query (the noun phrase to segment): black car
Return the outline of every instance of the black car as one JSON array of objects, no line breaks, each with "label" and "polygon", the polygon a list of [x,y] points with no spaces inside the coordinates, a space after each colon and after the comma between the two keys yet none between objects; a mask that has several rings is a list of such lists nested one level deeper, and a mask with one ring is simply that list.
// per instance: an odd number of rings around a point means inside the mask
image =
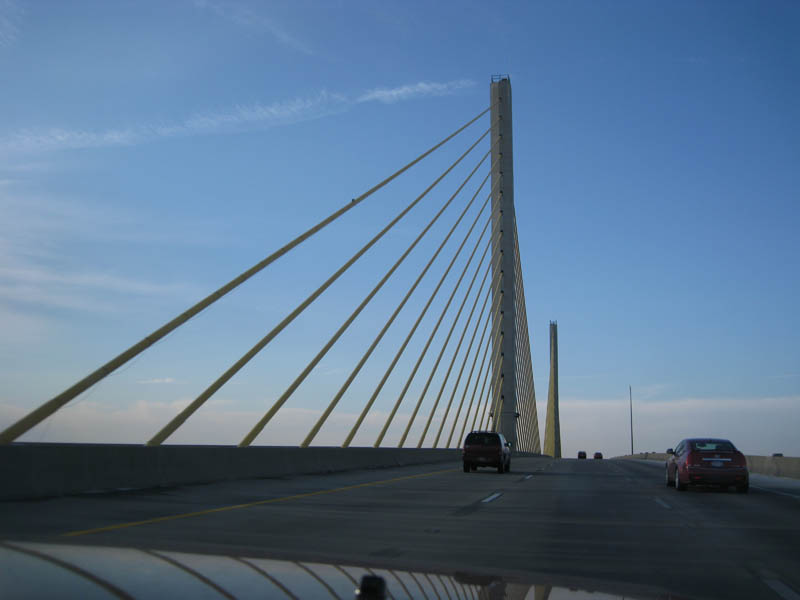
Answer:
[{"label": "black car", "polygon": [[603,459],[603,455],[602,453],[598,451],[599,452],[595,452],[593,458],[596,459]]},{"label": "black car", "polygon": [[577,458],[580,459],[586,459],[587,457],[586,451],[581,450],[581,451],[578,452]]},{"label": "black car", "polygon": [[497,468],[498,473],[508,472],[510,467],[511,443],[507,442],[502,434],[489,431],[473,431],[466,436],[462,452],[464,472],[474,471],[479,467],[492,467]]}]

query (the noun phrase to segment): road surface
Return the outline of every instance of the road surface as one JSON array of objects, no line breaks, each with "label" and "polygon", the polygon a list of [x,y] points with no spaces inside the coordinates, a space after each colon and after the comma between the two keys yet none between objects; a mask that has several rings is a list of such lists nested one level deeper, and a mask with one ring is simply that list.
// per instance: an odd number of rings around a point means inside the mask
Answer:
[{"label": "road surface", "polygon": [[457,463],[220,483],[157,490],[120,492],[0,504],[0,540],[126,547],[213,554],[255,556],[502,575],[600,589],[624,585],[641,590],[666,590],[682,598],[800,598],[800,485],[795,481],[754,475],[750,494],[697,489],[681,492],[665,487],[662,464],[652,461],[515,458],[510,473],[500,475],[492,468],[464,474]]}]

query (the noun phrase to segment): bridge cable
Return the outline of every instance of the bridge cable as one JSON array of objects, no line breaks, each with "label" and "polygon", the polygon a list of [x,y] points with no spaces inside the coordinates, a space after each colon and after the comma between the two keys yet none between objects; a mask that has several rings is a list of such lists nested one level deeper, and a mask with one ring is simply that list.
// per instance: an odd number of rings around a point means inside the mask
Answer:
[{"label": "bridge cable", "polygon": [[[454,263],[461,249],[461,246],[452,260],[433,293],[426,304],[411,331],[405,340],[403,345],[396,355],[378,387],[382,386],[391,371],[399,358],[401,353],[405,348],[408,342],[418,326]],[[410,377],[402,391],[373,446],[378,447],[383,439],[405,395],[412,379],[422,360],[422,355],[418,360]],[[488,219],[481,233],[448,300],[445,308],[447,308],[452,300],[478,248],[488,228],[490,222]],[[467,240],[477,222],[477,217],[466,237],[462,243],[462,247]],[[442,312],[437,327],[444,315]],[[430,338],[425,349],[430,345]]]},{"label": "bridge cable", "polygon": [[[494,332],[492,336],[493,350],[490,362],[487,367],[486,376],[479,395],[478,394],[479,404],[472,422],[471,430],[475,430],[477,416],[481,415],[478,424],[479,429],[483,429],[483,421],[488,408],[488,401],[481,412],[480,405],[483,397],[484,389],[489,377],[489,372],[493,374],[492,382],[494,379],[494,375],[499,369],[499,359],[502,349],[502,341],[504,338],[504,334],[500,317],[504,292],[498,281],[497,293],[498,299],[498,303],[493,307],[492,322]],[[492,393],[492,385],[491,381],[488,391]],[[498,263],[498,271],[502,272]]]},{"label": "bridge cable", "polygon": [[[457,447],[460,447],[463,440],[467,424],[469,423],[469,419],[476,397],[479,398],[475,415],[476,416],[479,409],[480,401],[483,392],[482,388],[481,394],[476,394],[478,386],[481,382],[481,378],[484,372],[484,366],[487,366],[486,359],[489,355],[491,350],[496,344],[496,338],[492,339],[490,335],[487,341],[478,371],[470,398],[470,402],[464,417],[459,437],[457,439],[458,443]],[[487,315],[487,326],[491,321],[492,313]],[[490,369],[487,368],[486,375],[488,375]],[[448,448],[451,442],[448,441]],[[485,386],[485,378],[484,380],[484,388]],[[474,418],[473,420],[473,428],[474,426]]]},{"label": "bridge cable", "polygon": [[[450,446],[461,415],[461,411],[466,400],[467,395],[472,379],[475,374],[475,368],[478,363],[478,359],[481,355],[481,349],[484,345],[483,343],[486,339],[486,349],[483,354],[484,360],[491,343],[491,339],[486,337],[493,310],[490,306],[490,310],[486,312],[484,324],[467,380],[465,384],[461,400],[453,422],[445,448]],[[467,410],[464,415],[464,423],[466,423],[474,401],[474,394],[470,399]],[[479,380],[483,365],[481,362],[481,367],[475,381],[476,387]],[[494,294],[493,300],[493,304],[500,299]]]},{"label": "bridge cable", "polygon": [[[483,422],[487,415],[492,413],[492,408],[494,397],[494,381],[502,372],[502,364],[504,332],[502,318],[505,292],[502,286],[502,281],[504,272],[502,268],[502,256],[503,252],[501,242],[503,235],[503,230],[499,228],[500,222],[493,214],[493,233],[497,238],[496,245],[500,250],[495,267],[500,276],[495,289],[499,301],[493,305],[492,324],[494,332],[491,340],[498,343],[493,348],[493,352],[487,374],[492,373],[492,378],[489,382],[488,394],[492,394],[492,402],[487,401],[482,411],[476,412],[476,417],[480,416],[479,429],[484,430]],[[479,404],[483,394],[483,386],[479,398]],[[475,425],[473,419],[473,431]],[[502,176],[497,179],[502,180]]]},{"label": "bridge cable", "polygon": [[[240,443],[240,447],[250,445],[253,441],[320,361],[391,276],[439,217],[439,212],[435,217],[418,237],[365,298],[300,374],[277,400],[269,410]],[[385,229],[380,235],[389,229],[397,222],[452,170],[483,138],[486,134],[476,142],[435,181],[402,213],[391,223]],[[487,151],[473,171],[469,174],[462,187],[468,182],[489,154]]]},{"label": "bridge cable", "polygon": [[[483,204],[479,209],[478,212],[467,233],[459,246],[445,271],[409,333],[384,374],[380,382],[374,391],[342,445],[344,447],[348,447],[363,422],[366,416],[398,361],[434,299],[469,238],[479,219],[483,211],[489,202],[493,191],[490,192]],[[481,188],[475,193],[475,197],[479,193]]]},{"label": "bridge cable", "polygon": [[[493,225],[493,234],[498,237],[497,245],[501,247],[498,268],[501,274],[501,280],[498,287],[501,298],[501,302],[497,309],[494,324],[496,329],[505,334],[506,320],[504,316],[508,299],[505,290],[507,283],[507,278],[504,271],[504,250],[500,241],[504,233],[502,218],[503,210],[502,208],[492,216],[494,216]],[[494,425],[498,417],[496,410],[498,397],[503,394],[504,386],[500,385],[499,392],[493,384],[489,390],[493,394],[485,416],[487,417],[487,430],[492,425],[491,431],[495,431]],[[503,335],[498,351],[495,355],[492,367],[493,382],[499,377],[504,380],[505,360],[505,336]],[[502,206],[503,189],[498,192],[498,206]],[[498,179],[504,181],[502,173]]]},{"label": "bridge cable", "polygon": [[77,396],[100,381],[126,363],[256,274],[331,223],[428,156],[478,120],[491,110],[491,106],[394,173],[345,205],[223,286],[97,369],[59,394],[18,420],[0,433],[0,444],[9,444],[61,408]]},{"label": "bridge cable", "polygon": [[527,359],[527,351],[530,344],[526,327],[525,308],[522,286],[519,258],[518,253],[515,257],[515,266],[517,273],[517,292],[515,296],[519,302],[515,312],[518,323],[518,349],[517,354],[519,377],[519,388],[523,391],[519,401],[520,408],[518,410],[524,417],[518,421],[518,427],[520,431],[517,436],[518,441],[521,437],[525,442],[524,447],[527,448],[528,442],[532,442],[532,431],[527,417],[535,404],[533,393],[529,385],[529,371],[530,365]]},{"label": "bridge cable", "polygon": [[[477,306],[480,295],[480,291],[476,297],[456,347],[439,391],[437,398],[418,446],[421,447],[441,396],[444,390],[466,334],[469,328],[474,311]],[[453,386],[451,394],[433,445],[436,448],[451,407],[469,357],[480,322],[479,316],[475,322],[474,330],[469,343],[457,377]],[[482,292],[489,273],[494,273],[492,279],[487,287],[484,301],[479,314],[483,314],[487,306],[494,282],[498,275],[490,262],[480,288]]]},{"label": "bridge cable", "polygon": [[[312,303],[415,206],[422,200],[432,188],[436,185],[480,143],[490,130],[488,130],[471,146],[430,186],[391,221],[320,286],[302,302],[288,315],[196,398],[191,404],[186,407],[152,438],[146,445],[150,446],[159,445],[179,427],[201,406],[255,356]],[[250,445],[244,441],[239,445]]]},{"label": "bridge cable", "polygon": [[[517,382],[518,390],[522,393],[518,394],[518,411],[527,416],[535,405],[535,395],[530,387],[530,371],[529,350],[530,346],[528,334],[523,285],[518,241],[515,239],[514,258],[515,280],[515,317],[518,334],[516,341]],[[532,441],[528,419],[524,418],[517,422],[518,428],[518,441],[521,437],[524,441]],[[516,234],[516,223],[514,223],[515,230]]]},{"label": "bridge cable", "polygon": [[[488,397],[490,400],[487,404],[487,410],[484,414],[481,421],[481,429],[484,430],[484,418],[485,420],[485,426],[488,430],[490,423],[494,426],[497,419],[496,405],[499,399],[499,394],[498,390],[504,377],[502,368],[493,369],[492,374],[493,378]],[[501,330],[501,338],[495,354],[495,358],[498,364],[503,355],[502,346],[504,338],[504,334]]]},{"label": "bridge cable", "polygon": [[[461,411],[469,391],[470,385],[476,388],[480,382],[480,377],[483,371],[484,360],[491,346],[491,339],[486,337],[486,333],[490,330],[488,326],[491,321],[491,312],[487,312],[483,329],[467,381],[465,385],[460,404],[452,425],[445,447],[449,448],[452,442],[455,431],[458,427]],[[462,427],[465,428],[474,403],[474,390],[466,410],[463,414]],[[463,430],[460,437],[455,439],[457,443],[456,447],[460,447],[461,442],[459,441],[463,436]],[[482,359],[477,374],[475,372],[475,367],[478,366],[478,358]],[[472,378],[475,374],[475,383],[472,384]],[[480,353],[483,348],[483,354]],[[486,341],[485,347],[484,340]]]},{"label": "bridge cable", "polygon": [[522,304],[522,324],[525,342],[524,347],[523,359],[525,360],[527,367],[526,371],[530,390],[530,400],[532,407],[529,412],[531,413],[530,424],[533,433],[532,444],[534,451],[540,451],[540,441],[538,423],[538,416],[536,412],[536,403],[530,343],[523,278],[522,276],[521,257],[519,253],[519,247],[517,241],[517,262],[519,269],[520,297]]},{"label": "bridge cable", "polygon": [[[456,361],[473,316],[481,297],[483,288],[485,287],[488,276],[491,272],[491,264],[487,264],[487,266],[461,334],[446,372],[425,426],[416,447],[421,448],[428,431],[433,418]],[[466,304],[469,297],[470,287],[454,319],[451,327],[439,353],[427,382],[424,390],[428,390],[428,385],[432,380],[445,353],[446,349],[460,317],[462,310]],[[486,299],[488,303],[488,293]],[[423,391],[423,397],[426,391]],[[476,278],[478,274],[476,271]]]},{"label": "bridge cable", "polygon": [[[463,392],[456,411],[454,415],[447,441],[444,445],[445,448],[449,448],[452,441],[453,435],[457,426],[463,410],[469,388],[477,365],[484,339],[486,339],[486,332],[488,331],[489,317],[491,312],[485,312],[484,326],[481,331],[481,336],[475,350],[472,360],[468,377],[464,385]],[[472,343],[477,334],[481,319],[479,318],[476,322],[471,342],[463,364],[461,368],[463,370],[469,360]],[[458,389],[462,372],[460,372],[455,385],[451,393],[451,398],[448,404],[448,408],[452,404]],[[438,440],[444,427],[446,420],[446,416],[440,427],[440,431],[437,435],[437,439],[434,443],[434,448],[438,447]],[[488,293],[491,295],[491,288]],[[481,316],[483,318],[483,308]],[[487,339],[487,343],[491,340]]]},{"label": "bridge cable", "polygon": [[527,412],[529,404],[529,390],[527,386],[527,367],[524,357],[524,349],[525,343],[521,317],[523,308],[520,303],[520,293],[518,264],[515,257],[514,269],[515,275],[515,326],[517,334],[515,340],[516,413],[520,416],[515,421],[515,431],[518,449],[523,449],[526,445],[526,441],[529,434],[524,416]]},{"label": "bridge cable", "polygon": [[488,430],[492,418],[495,399],[496,386],[498,382],[498,379],[502,377],[502,370],[496,367],[498,364],[503,354],[502,349],[502,343],[504,339],[504,331],[498,330],[499,335],[498,347],[494,349],[490,371],[491,377],[488,381],[486,403],[480,415],[478,426],[478,430]]},{"label": "bridge cable", "polygon": [[[488,402],[484,402],[484,392],[486,388],[486,384],[489,383],[488,393],[491,393],[494,371],[493,367],[496,356],[500,351],[503,334],[498,328],[493,338],[493,342],[498,341],[492,348],[493,350],[490,362],[487,366],[486,373],[482,384],[480,393],[478,395],[478,406],[472,422],[471,430],[475,432],[477,424],[478,430],[483,430],[484,415],[487,411],[487,406]],[[480,407],[482,402],[484,403],[483,408]]]},{"label": "bridge cable", "polygon": [[[439,440],[449,415],[465,369],[471,355],[472,348],[480,326],[480,317],[485,310],[491,296],[491,283],[486,291],[485,298],[481,308],[475,321],[473,331],[468,344],[455,381],[443,416],[432,447],[437,449]],[[459,342],[453,356],[452,365],[454,363],[462,342],[468,330],[472,315],[470,314]],[[473,307],[477,306],[477,301]],[[477,353],[475,358],[477,359]]]},{"label": "bridge cable", "polygon": [[489,405],[489,411],[486,417],[486,429],[493,431],[497,431],[498,422],[500,418],[498,414],[498,406],[501,400],[500,395],[504,378],[504,374],[499,370],[493,384],[491,392],[491,402]]},{"label": "bridge cable", "polygon": [[483,415],[486,411],[484,391],[488,382],[491,390],[491,382],[490,378],[492,371],[490,363],[486,370],[481,388],[481,393],[477,396],[478,402],[471,427],[470,426],[470,431],[477,431],[482,429]]},{"label": "bridge cable", "polygon": [[[497,394],[497,398],[494,405],[495,407],[492,414],[493,431],[497,431],[502,422],[503,413],[502,412],[505,398],[502,392],[502,387],[501,385]],[[500,374],[500,378],[504,383],[505,374],[501,370]]]},{"label": "bridge cable", "polygon": [[[493,276],[490,288],[490,292],[492,296],[492,302],[490,309],[487,313],[487,318],[473,361],[467,381],[465,385],[460,403],[455,417],[453,423],[446,447],[450,447],[453,434],[457,425],[460,414],[463,407],[475,367],[483,340],[487,331],[489,322],[501,299],[501,294],[497,293],[496,288],[499,283],[501,273],[493,261],[492,265]],[[470,399],[470,405],[465,416],[464,424],[465,426],[474,397]],[[452,393],[450,402],[452,402],[452,397],[456,394],[457,384]],[[492,341],[491,339],[487,339],[487,348],[486,350],[488,353],[488,346]],[[461,373],[459,373],[459,377],[457,381],[460,381]],[[466,356],[464,364],[466,364],[467,358]],[[476,323],[476,332],[477,330],[478,323]],[[499,259],[499,255],[494,258]],[[476,388],[478,381],[476,378]],[[473,338],[474,340],[475,333],[473,333]],[[435,443],[433,447],[437,447]],[[486,351],[484,355],[485,360]],[[480,375],[479,373],[478,378],[479,380]],[[471,347],[472,342],[470,342]]]},{"label": "bridge cable", "polygon": [[[447,336],[443,348],[446,347],[454,329],[455,325],[458,320],[480,272],[490,246],[488,243],[485,248],[462,300]],[[443,350],[437,358],[436,362],[426,383],[399,443],[398,447],[402,448],[432,380],[433,373],[434,374],[443,355]],[[441,323],[449,308],[449,302],[442,312],[439,320],[431,333],[429,338],[420,356],[420,360],[418,364],[425,355]],[[408,380],[409,385],[415,373],[415,371]]]},{"label": "bridge cable", "polygon": [[515,368],[517,393],[517,406],[516,410],[523,418],[517,420],[515,426],[517,441],[522,441],[521,447],[525,447],[527,439],[530,434],[524,416],[528,410],[530,402],[527,374],[527,364],[525,358],[525,347],[528,342],[524,339],[525,333],[523,327],[523,316],[525,308],[522,297],[520,264],[517,239],[515,241],[514,255],[515,289],[515,325],[517,332],[515,339],[516,352],[515,357],[516,364]]},{"label": "bridge cable", "polygon": [[[420,283],[472,205],[490,176],[490,172],[483,180],[438,248],[380,331],[348,377],[304,440],[300,447],[307,447],[318,433],[320,429],[340,400],[398,315]],[[488,155],[487,153],[472,173],[459,187],[439,212],[434,220],[435,221],[453,201]],[[432,225],[432,221],[428,228]]]}]

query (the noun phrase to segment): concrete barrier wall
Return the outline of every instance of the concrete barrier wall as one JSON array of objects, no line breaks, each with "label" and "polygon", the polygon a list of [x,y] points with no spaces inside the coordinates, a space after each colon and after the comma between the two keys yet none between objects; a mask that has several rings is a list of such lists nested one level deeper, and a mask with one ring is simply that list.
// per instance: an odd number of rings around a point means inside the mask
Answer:
[{"label": "concrete barrier wall", "polygon": [[751,472],[774,476],[794,478],[800,479],[800,458],[792,457],[752,456],[746,456],[749,469]]},{"label": "concrete barrier wall", "polygon": [[162,487],[239,479],[261,478],[300,474],[325,473],[356,469],[381,468],[431,463],[459,464],[461,453],[456,449],[399,449],[395,448],[285,447],[187,446],[168,445],[153,447],[138,445],[20,443],[0,447],[0,499],[28,499],[108,490]]},{"label": "concrete barrier wall", "polygon": [[[750,472],[767,475],[800,479],[800,458],[794,457],[780,457],[766,456],[746,455],[747,464]],[[632,456],[628,455],[618,458],[656,460],[665,461],[669,455],[663,453],[640,453]]]}]

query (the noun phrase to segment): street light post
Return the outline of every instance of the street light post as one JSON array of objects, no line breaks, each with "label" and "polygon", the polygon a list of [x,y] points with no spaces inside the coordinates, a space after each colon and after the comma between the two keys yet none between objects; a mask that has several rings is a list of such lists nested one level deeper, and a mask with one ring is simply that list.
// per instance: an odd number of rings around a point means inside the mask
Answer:
[{"label": "street light post", "polygon": [[630,425],[631,447],[631,455],[633,456],[634,452],[633,439],[633,430],[632,407],[632,389],[629,384],[629,390],[630,412]]}]

